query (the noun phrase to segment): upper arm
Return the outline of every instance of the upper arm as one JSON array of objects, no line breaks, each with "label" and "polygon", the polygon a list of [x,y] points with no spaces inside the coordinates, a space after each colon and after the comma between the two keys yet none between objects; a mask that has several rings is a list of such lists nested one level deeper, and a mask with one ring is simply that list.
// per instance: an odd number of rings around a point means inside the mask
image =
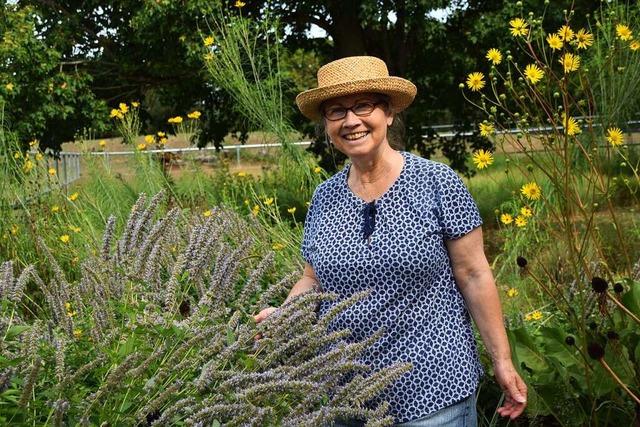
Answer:
[{"label": "upper arm", "polygon": [[478,227],[458,239],[445,239],[445,243],[451,262],[453,274],[457,284],[462,292],[470,282],[478,280],[484,274],[491,274],[491,270],[485,255],[484,251],[482,231],[482,227]]}]

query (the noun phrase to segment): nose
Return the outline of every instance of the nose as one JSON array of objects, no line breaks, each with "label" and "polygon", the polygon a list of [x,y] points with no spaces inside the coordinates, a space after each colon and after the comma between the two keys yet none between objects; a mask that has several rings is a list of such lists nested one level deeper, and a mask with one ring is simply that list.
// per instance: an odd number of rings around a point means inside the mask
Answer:
[{"label": "nose", "polygon": [[357,125],[361,122],[361,118],[354,113],[350,108],[348,111],[347,109],[346,115],[343,120],[345,120],[344,121],[343,125],[348,127],[351,126]]}]

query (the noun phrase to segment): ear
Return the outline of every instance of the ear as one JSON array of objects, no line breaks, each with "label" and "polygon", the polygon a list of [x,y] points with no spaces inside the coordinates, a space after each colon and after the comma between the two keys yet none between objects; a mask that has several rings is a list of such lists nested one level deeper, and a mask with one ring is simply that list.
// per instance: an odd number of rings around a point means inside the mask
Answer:
[{"label": "ear", "polygon": [[394,120],[395,114],[392,112],[390,112],[387,116],[387,125],[390,126],[392,125]]}]

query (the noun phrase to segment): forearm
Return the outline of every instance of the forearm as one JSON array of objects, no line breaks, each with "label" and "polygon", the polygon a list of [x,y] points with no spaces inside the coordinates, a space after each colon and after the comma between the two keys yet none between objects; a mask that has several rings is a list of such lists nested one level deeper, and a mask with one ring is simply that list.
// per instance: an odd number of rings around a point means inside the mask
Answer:
[{"label": "forearm", "polygon": [[305,268],[301,277],[296,283],[291,290],[285,301],[285,303],[287,302],[297,295],[315,289],[319,289],[319,283],[316,277],[315,273],[313,269],[309,264],[305,264]]}]

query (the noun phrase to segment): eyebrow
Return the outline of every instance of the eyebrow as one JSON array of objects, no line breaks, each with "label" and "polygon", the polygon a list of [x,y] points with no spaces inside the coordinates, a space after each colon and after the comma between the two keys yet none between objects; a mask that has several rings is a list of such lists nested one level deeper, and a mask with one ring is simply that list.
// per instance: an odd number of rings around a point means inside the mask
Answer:
[{"label": "eyebrow", "polygon": [[[379,102],[383,102],[385,101],[381,99],[373,96],[370,97],[366,96],[361,98],[357,98],[355,102],[350,105],[356,105],[363,102],[369,102],[374,103]],[[328,103],[322,107],[323,109],[336,107],[343,108],[346,106],[344,105],[334,101]]]}]

